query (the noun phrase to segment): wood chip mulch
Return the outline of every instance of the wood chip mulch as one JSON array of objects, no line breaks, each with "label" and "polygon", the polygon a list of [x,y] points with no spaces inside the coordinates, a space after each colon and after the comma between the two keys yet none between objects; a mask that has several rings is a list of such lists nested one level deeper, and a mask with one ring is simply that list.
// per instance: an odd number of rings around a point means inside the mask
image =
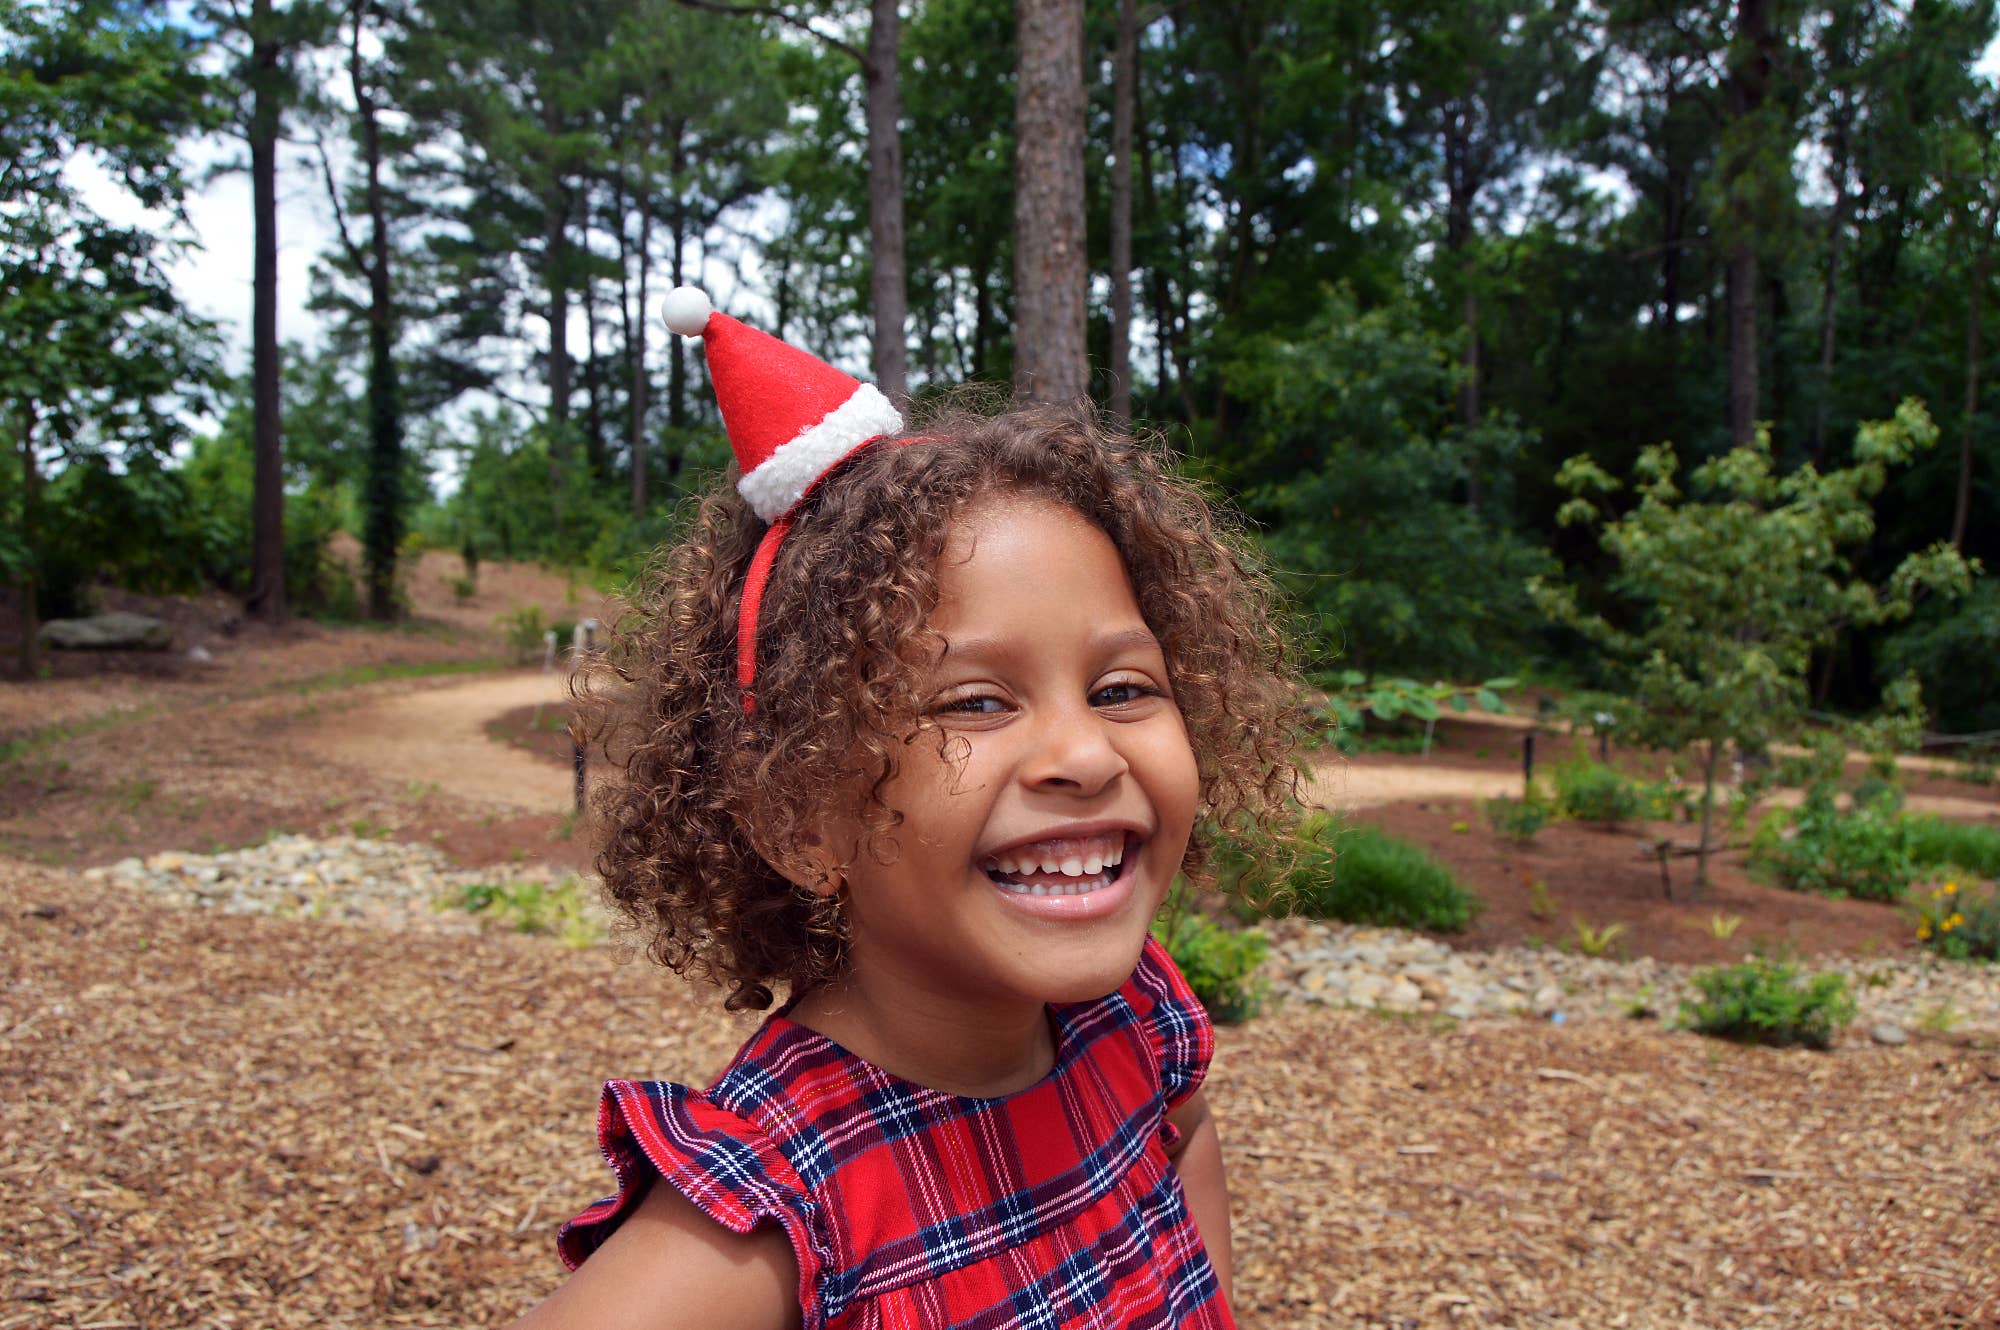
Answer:
[{"label": "wood chip mulch", "polygon": [[[0,1328],[463,1326],[501,1324],[557,1284],[553,1227],[609,1186],[593,1145],[596,1082],[613,1073],[706,1081],[749,1027],[690,1000],[672,977],[525,937],[442,938],[173,909],[111,886],[0,862]],[[1224,1033],[1211,1095],[1222,1120],[1235,1200],[1237,1307],[1245,1328],[1329,1326],[2000,1326],[2000,1054],[1929,1039],[1891,1050],[1852,1036],[1832,1055],[1740,1049],[1640,1024],[1485,1022],[1447,1029],[1318,1010],[1286,1010]]]}]

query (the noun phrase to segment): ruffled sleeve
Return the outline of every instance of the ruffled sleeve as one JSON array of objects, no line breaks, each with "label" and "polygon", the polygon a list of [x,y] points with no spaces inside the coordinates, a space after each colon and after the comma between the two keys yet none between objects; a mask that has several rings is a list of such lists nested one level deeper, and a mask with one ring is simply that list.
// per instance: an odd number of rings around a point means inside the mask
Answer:
[{"label": "ruffled sleeve", "polygon": [[[1162,944],[1149,934],[1133,977],[1127,987],[1128,998],[1157,1058],[1165,1110],[1170,1112],[1181,1105],[1199,1088],[1207,1074],[1213,1056],[1214,1032],[1210,1018]],[[1170,1146],[1178,1137],[1178,1131],[1169,1124],[1164,1129]]]},{"label": "ruffled sleeve", "polygon": [[636,1207],[656,1178],[669,1182],[699,1210],[734,1233],[747,1234],[763,1222],[776,1222],[785,1232],[798,1263],[800,1300],[806,1330],[819,1326],[817,1285],[830,1262],[822,1211],[786,1158],[758,1125],[677,1083],[610,1081],[605,1084],[599,1110],[598,1143],[617,1181],[618,1192],[592,1205],[562,1227],[557,1240],[559,1256],[572,1271],[597,1249]]}]

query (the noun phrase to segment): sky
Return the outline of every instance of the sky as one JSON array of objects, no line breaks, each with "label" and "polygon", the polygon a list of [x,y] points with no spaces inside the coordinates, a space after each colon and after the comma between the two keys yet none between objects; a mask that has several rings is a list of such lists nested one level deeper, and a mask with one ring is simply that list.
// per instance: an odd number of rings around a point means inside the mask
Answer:
[{"label": "sky", "polygon": [[[188,307],[219,322],[226,337],[227,363],[235,370],[247,369],[251,299],[252,222],[248,174],[234,171],[214,174],[188,201],[188,211],[198,244],[169,267],[174,281]],[[281,337],[314,345],[319,339],[321,318],[307,308],[314,262],[335,243],[336,229],[315,152],[295,146],[282,154],[279,184],[279,324]],[[85,163],[76,163],[71,170],[93,204],[117,221],[138,220],[119,190]],[[196,178],[240,153],[240,147],[219,142],[201,145],[191,156]],[[731,307],[730,276],[718,264],[707,275],[719,307]],[[1988,78],[2000,80],[2000,39],[1987,49],[1977,68]],[[337,167],[345,155],[345,143],[332,148]],[[580,341],[583,331],[580,312],[571,342]]]}]

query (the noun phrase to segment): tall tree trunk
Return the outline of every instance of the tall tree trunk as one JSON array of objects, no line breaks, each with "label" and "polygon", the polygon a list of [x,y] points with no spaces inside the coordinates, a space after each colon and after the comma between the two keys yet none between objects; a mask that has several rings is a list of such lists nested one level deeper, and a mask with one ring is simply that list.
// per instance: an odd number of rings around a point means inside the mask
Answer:
[{"label": "tall tree trunk", "polygon": [[[572,367],[567,334],[570,300],[567,254],[568,192],[558,164],[549,162],[543,197],[543,277],[546,289],[546,316],[549,327],[545,369],[549,397],[548,418],[550,487],[553,518],[558,539],[565,523],[565,464],[570,452],[569,417]],[[552,96],[544,96],[543,129],[552,141],[562,128],[560,112]]]},{"label": "tall tree trunk", "polygon": [[1081,0],[1021,0],[1016,4],[1018,68],[1016,114],[1015,284],[1015,390],[1024,401],[1075,402],[1088,392],[1084,163],[1083,6]]},{"label": "tall tree trunk", "polygon": [[[687,426],[686,403],[687,364],[684,338],[670,337],[668,341],[670,353],[668,383],[668,425],[677,432]],[[675,289],[684,284],[685,205],[676,197],[671,218],[671,279]]]},{"label": "tall tree trunk", "polygon": [[1132,415],[1130,334],[1132,317],[1132,225],[1133,129],[1136,95],[1137,0],[1119,0],[1113,64],[1113,111],[1112,156],[1109,185],[1109,257],[1111,286],[1109,368],[1111,381],[1110,414],[1120,426],[1129,425]]},{"label": "tall tree trunk", "polygon": [[874,316],[874,365],[877,387],[896,402],[907,396],[907,288],[903,196],[903,165],[900,138],[900,16],[897,0],[873,0],[864,71],[867,97],[869,222],[871,246],[871,298]]},{"label": "tall tree trunk", "polygon": [[604,390],[602,363],[598,353],[598,295],[596,278],[586,277],[581,293],[586,325],[586,345],[581,370],[585,395],[585,420],[583,438],[585,453],[592,479],[600,481],[608,472],[607,450],[605,445],[603,400]]},{"label": "tall tree trunk", "polygon": [[280,353],[278,344],[276,178],[282,72],[280,66],[282,48],[275,35],[271,0],[252,0],[251,113],[248,134],[253,192],[253,308],[252,331],[253,453],[252,567],[245,611],[272,624],[287,618],[284,563]]},{"label": "tall tree trunk", "polygon": [[1982,352],[1982,311],[1985,288],[1990,278],[1992,250],[1996,223],[2000,223],[2000,205],[1988,204],[1974,262],[1966,334],[1965,379],[1961,441],[1951,542],[1962,551],[1968,526],[1972,484],[1974,439],[1979,399],[1980,364]]},{"label": "tall tree trunk", "polygon": [[1758,237],[1749,199],[1754,193],[1754,183],[1743,178],[1765,168],[1762,131],[1756,123],[1768,98],[1775,62],[1777,38],[1772,26],[1772,0],[1737,0],[1737,25],[1728,58],[1725,102],[1736,141],[1728,152],[1724,183],[1729,219],[1728,260],[1729,350],[1729,421],[1732,446],[1745,446],[1754,439],[1759,403],[1759,357],[1757,315],[1759,280]]},{"label": "tall tree trunk", "polygon": [[35,558],[37,551],[37,516],[39,477],[34,450],[32,409],[24,407],[20,409],[19,449],[22,467],[22,495],[20,529],[21,547],[25,555],[17,585],[22,599],[22,638],[19,650],[21,677],[29,681],[38,676],[41,666],[39,640],[38,586],[35,571]]},{"label": "tall tree trunk", "polygon": [[364,488],[364,548],[369,617],[385,622],[396,616],[395,575],[403,528],[403,441],[400,414],[400,383],[393,350],[396,337],[387,201],[382,182],[382,149],[378,109],[361,54],[361,37],[371,0],[354,0],[349,72],[359,123],[370,229],[369,254],[365,270],[370,294],[368,318],[369,356],[367,383],[370,423],[370,447]]},{"label": "tall tree trunk", "polygon": [[1849,197],[1845,188],[1843,172],[1840,191],[1836,196],[1829,219],[1825,268],[1822,287],[1819,326],[1818,379],[1813,428],[1809,449],[1810,460],[1816,468],[1824,469],[1827,461],[1827,430],[1833,386],[1840,260]]},{"label": "tall tree trunk", "polygon": [[638,280],[638,315],[628,339],[631,359],[628,446],[631,472],[630,476],[631,510],[635,521],[643,519],[647,509],[648,449],[646,445],[646,415],[649,405],[650,383],[647,364],[647,322],[652,211],[646,201],[640,205],[640,226]]}]

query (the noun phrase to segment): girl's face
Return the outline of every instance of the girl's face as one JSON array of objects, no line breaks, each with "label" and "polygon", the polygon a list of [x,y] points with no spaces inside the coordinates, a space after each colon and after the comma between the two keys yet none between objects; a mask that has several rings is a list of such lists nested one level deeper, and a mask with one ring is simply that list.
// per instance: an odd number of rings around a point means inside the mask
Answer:
[{"label": "girl's face", "polygon": [[847,869],[853,981],[890,992],[997,1003],[1082,1001],[1107,994],[1130,977],[1147,929],[1181,863],[1199,796],[1196,761],[1168,683],[1162,650],[1141,615],[1121,558],[1108,537],[1073,510],[1040,497],[1001,494],[973,502],[955,524],[939,569],[940,598],[930,624],[946,647],[925,681],[926,715],[883,799],[905,819]]}]

